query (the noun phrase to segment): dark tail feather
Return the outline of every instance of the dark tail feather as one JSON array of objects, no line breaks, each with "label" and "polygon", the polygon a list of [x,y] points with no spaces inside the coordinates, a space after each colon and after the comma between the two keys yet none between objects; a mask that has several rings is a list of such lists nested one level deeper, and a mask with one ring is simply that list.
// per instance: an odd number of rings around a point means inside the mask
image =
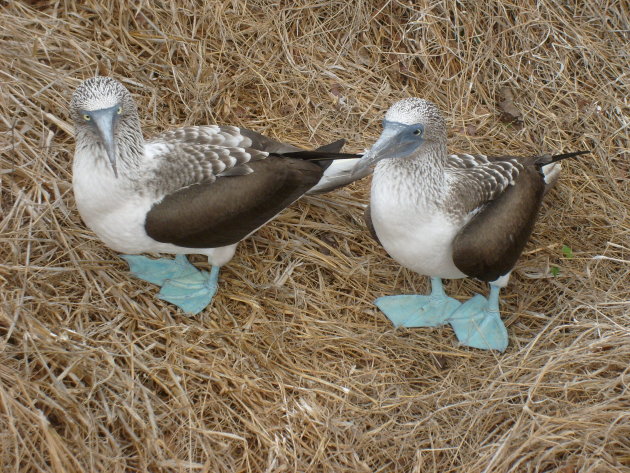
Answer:
[{"label": "dark tail feather", "polygon": [[573,152],[554,155],[544,155],[538,158],[535,162],[541,175],[544,179],[545,184],[544,193],[546,194],[556,183],[560,174],[561,165],[554,165],[553,163],[566,159],[589,153],[591,151],[576,151],[578,152]]},{"label": "dark tail feather", "polygon": [[303,150],[292,152],[281,153],[281,156],[307,160],[322,161],[322,166],[327,167],[327,162],[338,159],[349,159],[360,158],[361,155],[340,152],[346,142],[345,138],[319,147],[314,150]]},{"label": "dark tail feather", "polygon": [[358,154],[330,152],[315,150],[308,151],[300,151],[283,153],[279,154],[284,157],[288,157],[306,160],[323,161],[328,161],[340,159],[352,159],[359,158],[363,155]]},{"label": "dark tail feather", "polygon": [[334,142],[319,147],[314,150],[315,151],[330,153],[339,153],[343,147],[345,145],[346,141],[345,139],[341,139]]},{"label": "dark tail feather", "polygon": [[590,153],[590,151],[576,151],[578,152],[573,152],[560,154],[556,155],[545,155],[540,158],[542,159],[537,162],[540,164],[549,164],[560,161],[566,159],[575,157],[581,155]]}]

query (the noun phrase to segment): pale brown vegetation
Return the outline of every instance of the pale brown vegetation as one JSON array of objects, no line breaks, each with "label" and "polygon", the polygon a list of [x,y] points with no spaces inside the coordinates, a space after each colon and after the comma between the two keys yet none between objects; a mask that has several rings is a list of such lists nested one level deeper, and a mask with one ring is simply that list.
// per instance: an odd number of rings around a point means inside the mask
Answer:
[{"label": "pale brown vegetation", "polygon": [[[489,2],[421,1],[145,1],[58,1],[4,2],[0,14],[0,285],[0,470],[4,472],[611,472],[630,471],[630,353],[628,97],[628,4],[620,0]],[[345,136],[354,152],[370,146],[378,134],[384,111],[397,99],[415,94],[433,100],[446,112],[453,151],[523,154],[591,149],[592,154],[567,162],[557,187],[547,197],[536,231],[504,294],[502,309],[512,343],[504,355],[459,347],[450,328],[395,330],[370,302],[379,295],[427,291],[427,279],[399,268],[369,236],[360,217],[369,191],[369,179],[329,195],[303,199],[241,245],[234,260],[221,271],[219,293],[208,310],[192,319],[156,298],[157,288],[130,277],[125,264],[80,222],[71,191],[72,135],[66,105],[78,82],[98,72],[120,78],[138,99],[147,135],[181,124],[240,124],[308,148]],[[462,299],[487,289],[479,282],[464,280],[447,283],[448,292]],[[510,94],[521,117],[512,124],[500,104]],[[561,251],[564,244],[574,251],[571,259]]]}]

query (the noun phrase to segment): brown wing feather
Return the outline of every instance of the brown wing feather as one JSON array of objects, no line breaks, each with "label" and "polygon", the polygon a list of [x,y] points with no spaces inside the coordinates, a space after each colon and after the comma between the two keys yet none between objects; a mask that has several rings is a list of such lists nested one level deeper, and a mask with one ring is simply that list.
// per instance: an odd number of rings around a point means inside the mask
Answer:
[{"label": "brown wing feather", "polygon": [[149,236],[158,241],[190,248],[213,248],[237,243],[263,225],[300,197],[318,182],[323,172],[322,168],[315,163],[294,159],[270,156],[263,160],[248,163],[254,172],[243,176],[218,177],[214,183],[197,184],[177,191],[167,196],[150,210],[145,221],[145,228]]},{"label": "brown wing feather", "polygon": [[536,166],[528,165],[520,172],[513,185],[508,186],[501,195],[485,204],[479,212],[460,230],[453,243],[453,260],[456,266],[467,275],[486,281],[492,281],[509,272],[513,267],[529,239],[543,196],[545,185],[543,178]]},{"label": "brown wing feather", "polygon": [[300,151],[300,148],[289,144],[283,143],[246,128],[239,128],[240,134],[250,139],[252,143],[248,146],[254,149],[265,151],[271,153],[282,153]]},{"label": "brown wing feather", "polygon": [[382,244],[381,243],[377,235],[372,221],[371,214],[371,206],[368,204],[364,212],[364,220],[367,227],[372,237],[380,244]]}]

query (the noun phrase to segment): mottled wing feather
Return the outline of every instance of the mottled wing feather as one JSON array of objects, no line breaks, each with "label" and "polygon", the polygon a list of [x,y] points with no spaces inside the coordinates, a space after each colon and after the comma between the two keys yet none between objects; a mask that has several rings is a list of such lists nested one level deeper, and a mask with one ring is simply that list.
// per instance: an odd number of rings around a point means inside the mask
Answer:
[{"label": "mottled wing feather", "polygon": [[251,173],[249,163],[267,158],[267,153],[248,148],[234,147],[228,147],[198,143],[172,142],[161,144],[159,153],[154,156],[155,167],[149,169],[146,178],[147,187],[152,188],[157,195],[164,195],[194,184],[214,182],[219,175],[241,175]]},{"label": "mottled wing feather", "polygon": [[541,202],[545,186],[544,179],[532,160],[523,160],[519,161],[514,158],[487,158],[487,162],[466,169],[467,174],[473,172],[467,183],[469,187],[465,192],[467,196],[476,193],[469,210],[473,213],[471,219],[459,232],[453,242],[453,260],[456,266],[467,275],[486,281],[493,281],[509,272],[513,267],[524,248],[532,231]]},{"label": "mottled wing feather", "polygon": [[208,125],[206,126],[191,126],[178,128],[166,131],[154,137],[150,142],[157,142],[171,144],[183,143],[205,145],[210,145],[232,147],[238,147],[262,149],[252,146],[252,140],[243,134],[239,127],[229,126]]},{"label": "mottled wing feather", "polygon": [[317,164],[303,160],[271,156],[267,159],[251,162],[252,174],[230,177],[218,177],[214,183],[196,184],[168,195],[151,209],[147,215],[145,226],[148,235],[155,240],[190,248],[214,248],[237,243],[273,218],[317,183],[323,171]]},{"label": "mottled wing feather", "polygon": [[214,182],[218,176],[234,176],[245,175],[252,172],[248,163],[266,158],[268,153],[251,147],[253,141],[246,136],[242,135],[239,128],[228,126],[192,126],[179,128],[165,132],[147,142],[147,150],[151,150],[154,166],[148,170],[146,178],[147,187],[152,189],[156,195],[161,196],[194,184]]},{"label": "mottled wing feather", "polygon": [[501,195],[509,186],[513,184],[525,166],[517,158],[509,157],[494,158],[481,155],[455,154],[450,156],[447,164],[448,170],[454,178],[453,187],[454,204],[466,206],[458,210],[464,213],[472,212]]},{"label": "mottled wing feather", "polygon": [[447,163],[449,167],[465,169],[489,163],[489,159],[484,155],[457,154],[448,155],[448,159]]}]

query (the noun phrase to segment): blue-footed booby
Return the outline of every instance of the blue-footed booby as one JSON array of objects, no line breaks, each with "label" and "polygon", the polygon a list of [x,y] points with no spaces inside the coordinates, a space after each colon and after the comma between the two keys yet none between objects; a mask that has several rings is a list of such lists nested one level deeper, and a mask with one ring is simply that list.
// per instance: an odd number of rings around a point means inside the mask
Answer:
[{"label": "blue-footed booby", "polygon": [[[78,209],[84,221],[107,246],[121,253],[135,276],[161,286],[159,297],[180,306],[186,313],[197,314],[209,304],[217,289],[219,268],[231,260],[239,243],[306,193],[326,192],[364,176],[353,174],[353,168],[360,156],[340,153],[343,139],[310,152],[279,142],[247,129],[231,126],[188,126],[165,132],[147,141],[143,137],[137,108],[131,93],[118,81],[109,77],[96,77],[84,81],[74,92],[70,105],[70,113],[75,125],[76,147],[73,165],[73,188]],[[185,254],[205,254],[212,268],[210,273],[200,271],[190,264]],[[146,258],[138,253],[168,253],[177,255],[175,260]]]},{"label": "blue-footed booby", "polygon": [[[544,193],[556,180],[560,171],[560,160],[586,153],[582,152],[522,158],[508,156],[498,157],[464,154],[447,154],[447,126],[437,106],[427,100],[411,98],[396,102],[386,113],[381,136],[357,164],[356,171],[360,174],[375,163],[370,202],[365,213],[366,223],[373,235],[393,258],[403,266],[431,278],[432,290],[430,295],[401,295],[381,297],[374,302],[396,326],[427,327],[450,323],[459,341],[466,346],[504,351],[508,344],[507,332],[499,314],[499,290],[507,284],[509,276],[531,233]],[[442,278],[474,277],[490,284],[489,298],[478,295],[463,303],[446,295],[442,286]]]}]

